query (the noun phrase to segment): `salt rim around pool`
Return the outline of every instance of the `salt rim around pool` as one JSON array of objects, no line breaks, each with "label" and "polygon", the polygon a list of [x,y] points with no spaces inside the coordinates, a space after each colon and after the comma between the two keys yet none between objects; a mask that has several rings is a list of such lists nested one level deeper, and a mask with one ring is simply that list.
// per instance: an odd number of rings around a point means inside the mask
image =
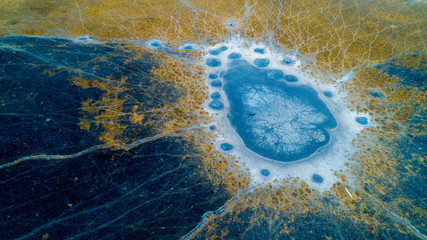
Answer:
[{"label": "salt rim around pool", "polygon": [[[336,84],[319,84],[316,77],[303,72],[301,67],[307,64],[295,55],[287,55],[273,49],[264,44],[246,41],[239,37],[235,37],[214,46],[207,46],[191,43],[184,43],[176,49],[181,51],[194,50],[204,53],[202,66],[206,69],[205,78],[208,89],[208,98],[203,105],[205,111],[209,113],[212,121],[205,126],[206,130],[215,133],[215,139],[210,139],[215,146],[216,150],[226,155],[234,156],[240,166],[250,174],[252,187],[262,186],[270,184],[280,187],[280,183],[284,180],[291,181],[298,178],[306,182],[310,187],[322,192],[330,189],[334,183],[341,182],[337,174],[345,174],[350,166],[350,157],[356,150],[352,143],[361,130],[372,125],[370,117],[366,114],[362,114],[351,111],[345,102],[346,93],[338,90],[342,84],[350,80],[354,76],[353,72],[345,73],[341,79],[335,79]],[[315,90],[320,101],[324,103],[332,114],[337,123],[336,127],[327,130],[329,137],[329,141],[308,156],[291,162],[284,162],[265,157],[255,152],[247,147],[228,117],[230,106],[227,96],[224,91],[224,74],[231,68],[229,64],[236,60],[243,60],[257,68],[283,71],[285,77],[277,81],[282,81],[293,87],[306,85]],[[152,50],[175,49],[166,44],[160,39],[146,40],[144,46]],[[347,175],[347,185],[353,185],[354,179]],[[296,76],[296,79],[284,79],[288,75]],[[366,119],[366,124],[359,123],[361,118]]]},{"label": "salt rim around pool", "polygon": [[[344,101],[345,93],[338,93],[339,85],[320,85],[316,82],[315,77],[302,72],[301,68],[303,64],[302,60],[298,59],[293,55],[285,55],[262,44],[246,41],[240,38],[234,38],[226,42],[210,47],[206,47],[203,61],[206,71],[205,77],[206,83],[209,88],[208,98],[203,107],[210,115],[213,120],[205,129],[215,133],[216,138],[211,140],[215,146],[217,151],[234,156],[243,169],[249,171],[251,178],[251,185],[254,187],[267,184],[277,185],[284,180],[292,180],[298,178],[306,182],[310,187],[322,192],[331,188],[334,183],[341,182],[337,174],[345,174],[349,167],[349,159],[356,150],[352,143],[362,129],[371,125],[369,116],[350,111]],[[234,126],[230,122],[230,103],[224,90],[224,84],[219,87],[212,86],[212,81],[224,81],[223,76],[232,66],[228,65],[237,59],[245,60],[253,66],[262,69],[281,70],[286,75],[294,75],[298,81],[287,81],[283,78],[275,81],[282,81],[291,86],[309,86],[317,92],[318,97],[327,107],[335,119],[337,124],[334,128],[328,129],[329,141],[308,156],[295,161],[283,162],[264,157],[248,148]],[[352,74],[345,75],[342,79],[336,79],[338,84],[348,81]],[[367,124],[361,124],[355,120],[361,117],[367,118]],[[266,59],[268,63],[260,65],[255,64],[257,59]],[[348,175],[346,184],[353,185],[354,180]],[[217,78],[211,79],[214,74]],[[324,92],[329,92],[325,96]]]}]

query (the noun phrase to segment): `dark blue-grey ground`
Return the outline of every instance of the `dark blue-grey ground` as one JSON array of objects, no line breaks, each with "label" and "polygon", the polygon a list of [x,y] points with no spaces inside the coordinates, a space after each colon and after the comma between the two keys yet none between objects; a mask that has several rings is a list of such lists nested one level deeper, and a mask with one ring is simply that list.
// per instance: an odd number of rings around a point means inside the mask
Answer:
[{"label": "dark blue-grey ground", "polygon": [[[213,186],[200,169],[200,160],[191,145],[181,138],[166,137],[143,144],[128,151],[110,149],[98,150],[80,157],[63,160],[30,160],[0,170],[0,239],[13,239],[17,238],[38,239],[48,235],[50,239],[179,239],[195,227],[205,212],[219,208],[230,196],[219,186]],[[92,87],[84,89],[72,84],[73,77],[81,77],[97,81],[116,81],[111,85],[124,84],[127,90],[118,94],[118,98],[123,100],[123,113],[129,113],[134,105],[139,102],[149,109],[161,107],[177,100],[182,94],[171,85],[150,81],[150,70],[161,64],[153,55],[137,53],[130,47],[120,43],[102,44],[86,44],[65,39],[21,37],[8,37],[0,39],[0,140],[0,165],[28,155],[47,154],[71,154],[99,144],[98,138],[105,129],[95,126],[89,131],[80,129],[78,124],[83,115],[80,103],[88,99],[100,100],[106,91]],[[129,124],[121,136],[130,142],[154,135],[153,129]],[[130,120],[123,117],[121,124],[128,124]],[[122,78],[128,79],[125,83],[120,83]],[[168,92],[168,97],[163,96],[163,92]],[[183,162],[183,155],[188,156]]]}]

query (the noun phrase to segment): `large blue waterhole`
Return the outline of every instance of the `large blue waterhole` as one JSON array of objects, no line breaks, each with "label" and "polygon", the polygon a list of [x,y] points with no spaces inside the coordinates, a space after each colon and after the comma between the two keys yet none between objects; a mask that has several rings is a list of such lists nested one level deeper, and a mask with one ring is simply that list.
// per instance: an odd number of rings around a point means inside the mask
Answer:
[{"label": "large blue waterhole", "polygon": [[328,130],[336,127],[337,123],[334,117],[326,105],[319,97],[317,92],[308,85],[301,84],[287,83],[283,71],[275,69],[264,69],[254,66],[243,60],[234,60],[230,62],[229,67],[222,76],[224,85],[223,89],[229,102],[230,108],[227,117],[246,146],[255,153],[267,158],[285,162],[296,161],[308,157],[330,141]]}]

